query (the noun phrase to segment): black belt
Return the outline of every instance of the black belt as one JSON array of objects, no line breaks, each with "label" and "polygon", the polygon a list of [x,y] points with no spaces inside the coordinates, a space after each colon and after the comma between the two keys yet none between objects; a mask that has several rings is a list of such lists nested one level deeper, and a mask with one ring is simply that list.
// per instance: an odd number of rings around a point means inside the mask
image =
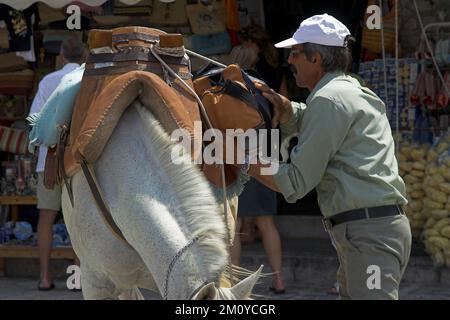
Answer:
[{"label": "black belt", "polygon": [[376,218],[391,216],[400,215],[404,214],[400,206],[396,205],[387,205],[385,206],[374,207],[368,208],[364,208],[352,210],[340,213],[327,219],[324,219],[325,227],[333,227],[339,224],[357,220]]}]

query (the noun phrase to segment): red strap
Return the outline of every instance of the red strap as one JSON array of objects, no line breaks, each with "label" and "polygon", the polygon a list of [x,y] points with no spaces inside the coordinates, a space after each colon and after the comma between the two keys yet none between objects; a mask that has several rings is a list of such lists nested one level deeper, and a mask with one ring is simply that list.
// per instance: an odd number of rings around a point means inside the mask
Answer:
[{"label": "red strap", "polygon": [[436,84],[435,80],[434,75],[426,71],[425,82],[426,96],[425,94],[422,101],[425,106],[426,106],[431,110],[435,110],[436,108],[436,104],[434,103],[434,99],[436,92],[435,87],[436,89]]},{"label": "red strap", "polygon": [[421,104],[421,97],[424,95],[425,91],[425,74],[423,71],[417,76],[416,80],[416,84],[412,92],[411,97],[410,99],[413,106],[417,106]]}]

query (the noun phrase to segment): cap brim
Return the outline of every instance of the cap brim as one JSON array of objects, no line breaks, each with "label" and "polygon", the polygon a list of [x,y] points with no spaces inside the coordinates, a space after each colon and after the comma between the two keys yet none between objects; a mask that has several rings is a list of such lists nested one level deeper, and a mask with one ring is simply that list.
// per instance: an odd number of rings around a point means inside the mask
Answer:
[{"label": "cap brim", "polygon": [[299,42],[293,38],[290,38],[275,44],[275,47],[280,48],[289,48],[297,44],[299,44]]}]

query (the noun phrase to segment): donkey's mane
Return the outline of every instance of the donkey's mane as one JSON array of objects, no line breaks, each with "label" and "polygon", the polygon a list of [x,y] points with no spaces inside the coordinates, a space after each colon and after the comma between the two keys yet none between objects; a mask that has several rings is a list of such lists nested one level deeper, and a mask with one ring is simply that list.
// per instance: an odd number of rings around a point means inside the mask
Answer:
[{"label": "donkey's mane", "polygon": [[221,273],[225,270],[228,259],[226,236],[227,230],[223,216],[220,211],[209,185],[200,171],[190,161],[185,161],[181,164],[172,164],[171,154],[174,144],[162,127],[149,110],[138,101],[133,103],[143,121],[145,129],[148,133],[149,141],[144,143],[149,143],[157,154],[175,192],[179,196],[178,207],[173,213],[186,215],[177,221],[186,221],[187,225],[180,225],[180,229],[184,231],[187,239],[198,239],[196,242],[199,248],[198,252],[201,256],[198,261],[208,279],[217,281]]}]

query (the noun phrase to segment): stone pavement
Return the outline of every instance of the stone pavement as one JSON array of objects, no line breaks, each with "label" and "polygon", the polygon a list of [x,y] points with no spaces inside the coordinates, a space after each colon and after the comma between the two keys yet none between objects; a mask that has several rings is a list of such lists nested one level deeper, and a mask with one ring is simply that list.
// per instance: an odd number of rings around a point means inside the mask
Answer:
[{"label": "stone pavement", "polygon": [[[327,295],[327,291],[333,284],[335,280],[335,272],[338,266],[336,255],[333,248],[327,239],[310,239],[288,240],[284,239],[283,244],[283,273],[286,280],[286,294],[275,294],[268,289],[271,281],[271,276],[263,277],[254,289],[255,299],[290,300],[335,300],[337,296]],[[410,262],[401,285],[400,294],[400,299],[409,300],[450,300],[450,269],[437,269],[433,267],[430,259],[424,252],[420,244],[415,244]],[[57,289],[47,292],[37,291],[37,270],[34,270],[34,277],[26,277],[24,273],[20,274],[17,268],[18,276],[0,277],[0,299],[55,300],[73,300],[82,299],[82,294],[78,292],[72,292],[66,289],[64,277],[55,282]],[[261,242],[244,246],[241,262],[243,266],[251,270],[256,270],[261,264],[265,265],[264,272],[270,272]],[[162,299],[159,295],[147,290],[142,290],[146,299],[153,300]],[[15,264],[11,263],[7,270],[13,268]],[[36,264],[36,260],[28,265]],[[59,273],[64,275],[64,271]]]},{"label": "stone pavement", "polygon": [[[37,280],[28,278],[20,278],[2,277],[0,280],[0,300],[81,300],[82,296],[81,292],[72,292],[66,289],[64,281],[55,281],[56,289],[46,292],[36,290]],[[304,285],[288,283],[285,294],[274,294],[268,290],[266,286],[260,284],[255,287],[255,299],[274,300],[335,300],[337,296],[325,294],[329,286],[323,284],[317,285]],[[450,286],[436,285],[429,285],[423,286],[416,284],[405,284],[401,286],[400,297],[403,300],[450,300]],[[147,300],[159,300],[162,298],[157,294],[147,290],[141,290]]]}]

